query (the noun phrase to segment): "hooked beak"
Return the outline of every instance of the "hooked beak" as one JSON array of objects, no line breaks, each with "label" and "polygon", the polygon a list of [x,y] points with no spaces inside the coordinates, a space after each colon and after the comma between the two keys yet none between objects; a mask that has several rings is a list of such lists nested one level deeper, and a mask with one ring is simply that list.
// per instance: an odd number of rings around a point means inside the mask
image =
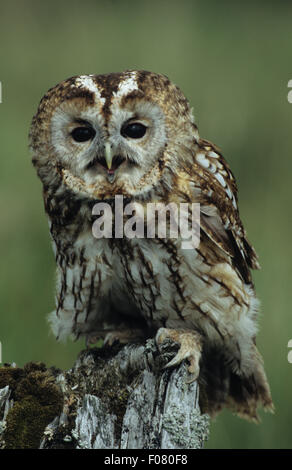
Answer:
[{"label": "hooked beak", "polygon": [[106,142],[105,147],[105,159],[108,169],[110,170],[112,166],[113,155],[112,148],[111,144],[108,142]]}]

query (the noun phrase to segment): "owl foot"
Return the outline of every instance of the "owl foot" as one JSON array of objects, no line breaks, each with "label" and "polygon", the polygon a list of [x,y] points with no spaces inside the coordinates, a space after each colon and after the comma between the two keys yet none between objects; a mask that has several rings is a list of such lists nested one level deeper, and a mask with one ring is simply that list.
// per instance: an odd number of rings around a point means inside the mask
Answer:
[{"label": "owl foot", "polygon": [[200,369],[199,364],[201,353],[202,348],[200,335],[197,332],[188,330],[177,330],[164,328],[160,328],[156,335],[156,342],[159,347],[163,343],[168,341],[178,343],[180,346],[178,353],[176,355],[165,367],[172,367],[180,364],[183,360],[187,359],[190,365],[189,364],[188,370],[192,377],[186,382],[189,383],[195,381],[198,377]]},{"label": "owl foot", "polygon": [[135,329],[125,329],[123,330],[115,330],[107,333],[104,339],[104,346],[106,345],[111,346],[116,342],[118,342],[122,344],[126,344],[132,342],[138,341],[139,340],[144,339],[145,335],[142,331],[143,330]]},{"label": "owl foot", "polygon": [[127,329],[123,328],[118,330],[105,330],[95,331],[87,335],[86,339],[86,343],[87,347],[91,344],[95,343],[100,339],[104,339],[104,346],[112,346],[116,342],[123,344],[129,343],[130,342],[134,342],[145,338],[145,334],[142,330],[136,329]]}]

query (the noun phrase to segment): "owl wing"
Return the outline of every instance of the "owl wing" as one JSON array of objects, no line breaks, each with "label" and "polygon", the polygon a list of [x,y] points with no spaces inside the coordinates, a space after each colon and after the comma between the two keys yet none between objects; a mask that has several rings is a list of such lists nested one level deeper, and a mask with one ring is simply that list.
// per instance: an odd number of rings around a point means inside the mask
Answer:
[{"label": "owl wing", "polygon": [[248,240],[242,222],[241,222],[237,205],[237,189],[235,179],[228,165],[217,147],[213,144],[205,140],[198,141],[193,163],[190,170],[191,184],[194,195],[195,201],[200,203],[200,228],[213,243],[230,256],[234,267],[246,283],[252,283],[250,268],[255,269],[260,269],[257,255],[254,249]]}]

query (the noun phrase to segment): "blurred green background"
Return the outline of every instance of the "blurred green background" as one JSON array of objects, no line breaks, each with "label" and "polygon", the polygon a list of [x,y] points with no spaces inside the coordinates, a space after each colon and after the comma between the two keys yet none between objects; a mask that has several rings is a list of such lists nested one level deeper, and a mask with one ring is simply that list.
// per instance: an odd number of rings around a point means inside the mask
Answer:
[{"label": "blurred green background", "polygon": [[262,270],[254,274],[257,291],[262,303],[258,344],[264,358],[276,408],[275,416],[262,415],[262,425],[250,424],[225,411],[212,423],[208,448],[292,448],[292,366],[287,359],[287,344],[292,335],[291,300],[291,237],[292,105],[287,101],[288,82],[292,77],[292,2],[275,2],[161,1],[113,1],[17,1],[1,2],[0,37],[0,79],[2,83],[2,103],[0,107],[0,222],[1,226],[0,333],[4,362],[15,362],[20,366],[31,360],[42,360],[48,365],[70,368],[79,350],[85,346],[83,342],[58,344],[50,333],[45,316],[54,308],[54,262],[41,195],[41,185],[31,164],[27,143],[29,125],[41,97],[49,88],[73,74],[104,73],[129,69],[144,69],[164,73],[182,89],[193,105],[201,136],[211,140],[221,147],[237,178],[241,216],[260,257]]}]

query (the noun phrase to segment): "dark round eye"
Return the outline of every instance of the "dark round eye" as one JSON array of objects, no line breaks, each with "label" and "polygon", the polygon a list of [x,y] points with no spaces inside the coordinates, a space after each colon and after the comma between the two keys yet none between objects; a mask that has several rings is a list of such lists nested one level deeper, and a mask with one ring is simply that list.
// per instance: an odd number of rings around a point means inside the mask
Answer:
[{"label": "dark round eye", "polygon": [[139,123],[129,123],[131,124],[127,124],[122,128],[122,132],[121,132],[124,137],[127,137],[135,139],[141,138],[145,135],[147,128],[143,124]]},{"label": "dark round eye", "polygon": [[96,132],[95,131],[92,127],[76,127],[71,133],[71,134],[73,138],[76,142],[84,142],[89,140],[93,138],[94,137]]}]

